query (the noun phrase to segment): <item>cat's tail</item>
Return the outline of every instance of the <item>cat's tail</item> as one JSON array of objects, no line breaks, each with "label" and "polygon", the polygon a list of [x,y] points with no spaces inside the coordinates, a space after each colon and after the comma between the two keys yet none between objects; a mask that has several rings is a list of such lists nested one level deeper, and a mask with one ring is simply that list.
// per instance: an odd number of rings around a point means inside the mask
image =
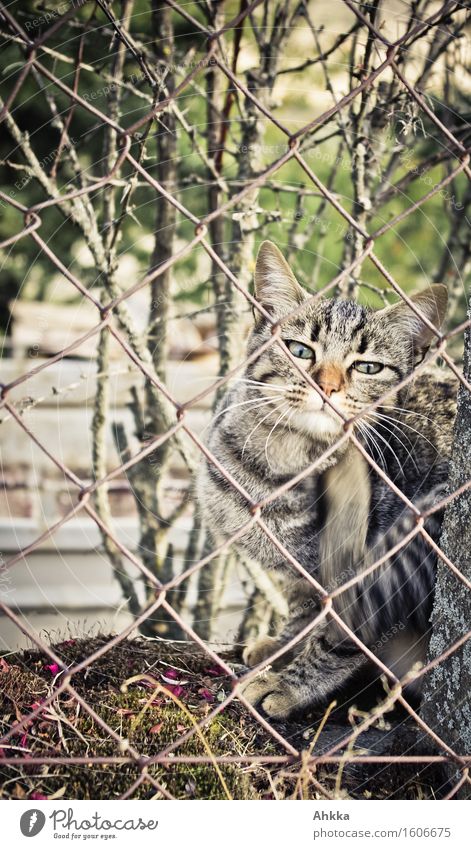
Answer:
[{"label": "cat's tail", "polygon": [[[433,548],[420,532],[411,538],[405,545],[400,545],[417,525],[415,517],[407,508],[376,544],[366,554],[361,563],[356,565],[357,572],[362,572],[384,556],[384,562],[350,588],[347,592],[339,596],[338,612],[360,639],[375,649],[385,635],[407,628],[421,635],[428,631],[435,584],[437,555]],[[439,484],[429,493],[415,502],[421,513],[425,513],[442,500],[446,494],[446,484]],[[424,528],[433,541],[438,543],[443,517],[443,510],[437,510],[426,517]],[[396,551],[389,556],[391,550]]]}]

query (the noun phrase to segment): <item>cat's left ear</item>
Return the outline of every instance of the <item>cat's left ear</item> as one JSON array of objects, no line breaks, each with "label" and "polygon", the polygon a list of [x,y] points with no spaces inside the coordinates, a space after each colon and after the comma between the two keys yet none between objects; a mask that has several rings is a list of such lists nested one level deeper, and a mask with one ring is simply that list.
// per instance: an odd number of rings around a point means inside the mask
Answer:
[{"label": "cat's left ear", "polygon": [[[276,318],[280,318],[287,314],[306,299],[307,294],[297,281],[291,269],[279,249],[271,241],[264,241],[260,246],[256,260],[254,280],[256,298],[264,308]],[[255,311],[257,313],[256,320],[260,319],[260,314]]]},{"label": "cat's left ear", "polygon": [[[396,327],[408,335],[412,342],[414,350],[417,354],[424,354],[436,337],[434,333],[406,303],[402,301],[397,304],[380,311],[380,315],[389,322],[391,327]],[[428,289],[411,296],[411,300],[421,313],[439,330],[445,318],[448,298],[448,294],[446,286],[439,284],[433,284]]]}]

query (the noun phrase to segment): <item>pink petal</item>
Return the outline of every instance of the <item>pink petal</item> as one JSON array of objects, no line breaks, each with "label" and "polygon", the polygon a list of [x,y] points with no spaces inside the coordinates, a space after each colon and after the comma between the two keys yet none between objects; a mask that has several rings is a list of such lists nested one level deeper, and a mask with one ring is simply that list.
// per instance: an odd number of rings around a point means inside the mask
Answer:
[{"label": "pink petal", "polygon": [[182,686],[178,685],[171,685],[167,684],[165,688],[165,689],[169,691],[178,698],[182,696],[185,692],[184,688]]},{"label": "pink petal", "polygon": [[165,669],[165,676],[170,679],[176,679],[179,677],[179,673],[174,669],[170,667]]},{"label": "pink petal", "polygon": [[49,797],[38,792],[32,792],[28,798],[32,800],[47,800],[48,798]]},{"label": "pink petal", "polygon": [[56,663],[47,664],[44,668],[50,671],[51,675],[53,676],[57,675],[60,671],[60,666]]},{"label": "pink petal", "polygon": [[201,688],[198,692],[202,697],[204,699],[208,702],[212,703],[215,699],[214,695],[212,692],[205,688]]}]

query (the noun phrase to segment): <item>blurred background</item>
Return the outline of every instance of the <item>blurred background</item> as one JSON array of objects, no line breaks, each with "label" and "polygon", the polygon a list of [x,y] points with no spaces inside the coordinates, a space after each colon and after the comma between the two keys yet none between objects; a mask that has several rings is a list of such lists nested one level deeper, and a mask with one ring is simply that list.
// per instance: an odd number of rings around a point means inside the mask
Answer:
[{"label": "blurred background", "polygon": [[[131,153],[141,170],[126,162],[107,184],[85,196],[41,210],[40,241],[28,236],[2,251],[0,295],[1,383],[6,384],[49,360],[98,323],[97,309],[71,284],[67,271],[103,304],[125,291],[187,246],[194,236],[194,222],[168,202],[144,176],[143,170],[198,219],[235,197],[287,151],[286,134],[299,132],[360,84],[385,57],[368,30],[343,2],[264,2],[218,38],[226,67],[275,119],[266,116],[218,66],[205,60],[208,31],[219,30],[248,6],[245,2],[154,3],[144,2],[66,2],[54,8],[28,0],[9,6],[23,32],[32,40],[51,30],[38,52],[40,67],[31,69],[6,113],[0,143],[2,182],[0,238],[7,239],[25,226],[17,204],[29,207],[75,189],[90,187],[110,171],[119,154],[119,134],[99,117],[101,112],[126,129],[143,119],[155,104],[166,99],[193,70],[195,75],[157,116],[144,120],[132,135]],[[0,414],[1,458],[0,529],[0,595],[26,622],[53,642],[73,635],[117,631],[132,621],[152,599],[152,587],[82,510],[7,571],[1,566],[74,508],[77,489],[4,408]],[[388,69],[357,97],[302,135],[300,148],[311,171],[370,234],[413,206],[456,168],[455,149]],[[138,368],[106,332],[91,337],[14,389],[8,397],[23,422],[60,462],[86,483],[102,477],[167,429],[169,412]],[[241,360],[252,310],[207,252],[197,244],[124,302],[117,321],[142,359],[143,351],[177,402],[192,399]],[[362,251],[363,243],[294,159],[281,165],[209,224],[209,238],[215,252],[250,291],[257,245],[267,237],[280,246],[303,285],[313,292],[323,288]],[[170,441],[99,490],[93,503],[98,514],[162,581],[189,567],[212,548],[192,499],[192,481],[199,453],[185,436]],[[389,40],[411,34],[396,63],[430,109],[463,145],[469,144],[471,103],[469,12],[460,5],[415,36],[414,28],[441,5],[425,0],[359,3],[364,16]],[[471,191],[460,173],[376,240],[375,252],[403,290],[410,293],[438,281],[447,283],[450,296],[449,328],[457,326],[466,316],[466,285],[469,280]],[[229,644],[270,628],[285,611],[279,588],[260,574],[256,565],[229,554],[213,560],[171,594],[171,605],[206,639]],[[397,298],[383,276],[366,260],[325,295],[342,294],[377,308]],[[23,35],[3,18],[1,96],[4,103],[20,77],[27,57]],[[209,392],[188,411],[188,424],[203,441],[219,392]],[[176,623],[161,614],[140,626],[146,636],[185,637]],[[1,617],[0,648],[15,649],[28,641],[10,620]],[[460,363],[462,340],[458,335],[450,342],[450,354]],[[76,102],[60,84],[80,95]]]}]

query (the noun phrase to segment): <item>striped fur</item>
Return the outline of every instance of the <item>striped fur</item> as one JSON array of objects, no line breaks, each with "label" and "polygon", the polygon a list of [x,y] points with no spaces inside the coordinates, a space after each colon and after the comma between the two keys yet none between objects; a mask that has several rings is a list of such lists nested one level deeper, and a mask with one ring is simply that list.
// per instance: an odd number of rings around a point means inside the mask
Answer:
[{"label": "striped fur", "polygon": [[[444,496],[455,409],[456,381],[438,368],[422,368],[408,385],[398,391],[397,384],[415,369],[433,340],[433,332],[403,302],[376,313],[350,300],[324,299],[308,305],[282,323],[282,336],[303,372],[299,373],[283,349],[274,344],[250,364],[241,378],[232,382],[215,415],[207,442],[212,453],[249,494],[252,502],[259,502],[323,455],[343,434],[343,420],[303,378],[304,370],[347,419],[386,394],[379,408],[361,417],[353,429],[367,452],[400,491],[420,509],[425,511]],[[415,527],[413,515],[393,489],[375,472],[350,440],[321,461],[317,469],[262,509],[262,518],[292,556],[329,591],[351,579],[400,542]],[[351,630],[402,674],[422,653],[432,604],[436,556],[419,533],[381,566],[335,599],[335,607]],[[310,635],[282,668],[260,677],[246,687],[245,695],[271,715],[287,716],[295,710],[328,700],[365,668],[365,657],[339,627],[325,624]],[[319,607],[311,588],[258,526],[253,526],[235,545],[269,570],[275,569],[283,575],[291,613],[283,633],[276,638],[275,646],[287,641],[313,618]],[[226,539],[249,519],[249,506],[214,465],[204,460],[198,479],[198,492],[205,520],[216,541]],[[280,320],[308,298],[275,246],[265,242],[260,249],[255,276],[257,298],[267,311]],[[446,288],[437,285],[414,297],[417,308],[438,328],[443,319],[446,305]],[[258,316],[248,344],[249,355],[271,336],[270,324]],[[432,513],[425,526],[434,540],[439,539],[441,515]],[[269,648],[248,650],[249,663],[260,662],[273,645]],[[378,373],[366,374],[358,370],[358,363],[380,364]],[[309,358],[298,356],[307,346]]]}]

